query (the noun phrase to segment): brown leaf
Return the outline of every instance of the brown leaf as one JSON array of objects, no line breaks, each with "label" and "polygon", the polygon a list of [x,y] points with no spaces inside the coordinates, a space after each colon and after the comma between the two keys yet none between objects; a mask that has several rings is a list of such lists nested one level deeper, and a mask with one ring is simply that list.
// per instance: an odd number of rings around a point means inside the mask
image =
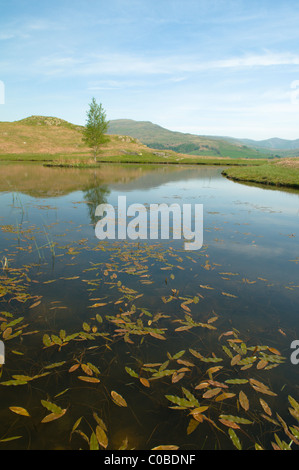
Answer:
[{"label": "brown leaf", "polygon": [[182,302],[181,306],[184,310],[188,312],[188,313],[191,312],[191,309],[188,307],[183,303]]},{"label": "brown leaf", "polygon": [[270,408],[266,402],[262,399],[260,398],[259,400],[262,407],[266,414],[267,413],[270,417],[272,414],[272,412]]},{"label": "brown leaf", "polygon": [[94,377],[84,376],[78,376],[78,378],[79,380],[91,383],[99,383],[100,381],[100,380]]},{"label": "brown leaf", "polygon": [[207,388],[210,384],[209,382],[205,381],[203,382],[202,382],[194,388],[197,390]]},{"label": "brown leaf", "polygon": [[81,367],[85,374],[89,375],[87,376],[92,376],[93,374],[93,372],[90,368],[90,367],[85,364],[81,364]]},{"label": "brown leaf", "polygon": [[234,397],[236,395],[233,393],[223,392],[222,394],[216,397],[215,401],[222,401],[226,399]]},{"label": "brown leaf", "polygon": [[80,366],[80,364],[76,364],[72,366],[71,367],[68,372],[72,373],[73,372],[79,368]]},{"label": "brown leaf", "polygon": [[125,400],[121,395],[114,391],[111,391],[111,396],[114,402],[119,406],[123,407],[127,407],[127,404]]},{"label": "brown leaf", "polygon": [[13,406],[8,408],[12,411],[12,412],[17,414],[20,415],[30,417],[30,415],[27,410],[21,407],[17,407]]},{"label": "brown leaf", "polygon": [[239,354],[238,354],[232,358],[231,363],[232,366],[238,363],[241,359],[241,355]]},{"label": "brown leaf", "polygon": [[240,426],[237,424],[231,421],[223,419],[219,419],[220,422],[226,426],[234,429],[240,429]]},{"label": "brown leaf", "polygon": [[3,339],[7,339],[10,336],[12,332],[12,328],[10,327],[9,327],[5,329],[2,335],[3,337]]},{"label": "brown leaf", "polygon": [[274,354],[277,355],[281,355],[281,353],[276,349],[272,347],[268,347],[268,350]]},{"label": "brown leaf", "polygon": [[239,400],[240,404],[245,411],[248,411],[249,409],[249,401],[245,393],[241,390],[239,394]]},{"label": "brown leaf", "polygon": [[146,378],[140,377],[140,379],[139,379],[142,385],[149,388],[150,387],[150,383],[149,382]]},{"label": "brown leaf", "polygon": [[153,332],[149,332],[150,335],[155,338],[162,340],[166,340],[166,338],[160,334]]},{"label": "brown leaf", "polygon": [[41,300],[40,300],[36,302],[29,307],[29,309],[35,308],[36,307],[41,304]]},{"label": "brown leaf", "polygon": [[209,390],[203,394],[202,398],[211,398],[220,393],[221,392],[221,388],[216,388]]},{"label": "brown leaf", "polygon": [[174,373],[172,376],[172,383],[176,383],[180,381],[185,375],[185,373],[183,372],[181,373]]},{"label": "brown leaf", "polygon": [[268,361],[267,361],[263,359],[261,359],[257,364],[256,368],[260,370],[261,369],[262,369],[268,365]]}]

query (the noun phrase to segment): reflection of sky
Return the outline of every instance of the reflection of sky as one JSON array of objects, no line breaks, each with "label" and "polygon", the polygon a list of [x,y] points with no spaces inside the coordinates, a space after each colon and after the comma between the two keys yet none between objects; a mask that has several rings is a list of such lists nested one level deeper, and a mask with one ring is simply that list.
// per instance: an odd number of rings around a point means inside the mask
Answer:
[{"label": "reflection of sky", "polygon": [[[176,171],[174,182],[172,172],[163,172],[163,180],[151,186],[147,176],[128,182],[128,192],[124,183],[120,184],[120,192],[117,184],[113,184],[106,196],[106,202],[113,205],[117,213],[118,196],[127,196],[127,206],[134,203],[144,204],[147,208],[150,204],[204,204],[204,244],[208,244],[220,255],[251,259],[260,264],[263,260],[268,263],[272,258],[281,261],[286,258],[291,259],[298,257],[299,195],[282,191],[264,189],[235,183],[222,177],[220,173],[221,169],[201,169],[197,167],[193,171],[182,169],[182,179]],[[36,199],[22,194],[2,193],[0,197],[0,224],[18,224],[24,228],[32,224],[41,227],[52,225],[49,230],[52,235],[67,231],[66,240],[86,236],[90,241],[95,240],[94,228],[89,218],[88,205],[84,195],[80,190],[62,197]],[[142,178],[146,180],[145,189],[141,188]],[[96,210],[92,205],[91,210]]]}]

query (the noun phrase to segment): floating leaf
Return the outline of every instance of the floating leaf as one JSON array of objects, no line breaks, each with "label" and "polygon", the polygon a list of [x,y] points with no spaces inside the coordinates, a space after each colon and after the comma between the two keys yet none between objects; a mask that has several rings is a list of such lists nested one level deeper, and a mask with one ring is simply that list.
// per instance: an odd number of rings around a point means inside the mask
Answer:
[{"label": "floating leaf", "polygon": [[177,370],[170,370],[166,369],[166,370],[159,371],[154,373],[152,377],[153,378],[155,379],[167,376],[172,375],[177,372],[175,371]]},{"label": "floating leaf", "polygon": [[222,391],[222,389],[218,387],[219,388],[216,388],[209,390],[203,394],[202,398],[206,398],[205,399],[214,397],[215,396],[218,394]]},{"label": "floating leaf", "polygon": [[136,378],[140,377],[138,375],[135,371],[128,367],[125,367],[126,372],[131,376],[135,378]]},{"label": "floating leaf", "polygon": [[30,417],[30,415],[27,410],[21,407],[17,407],[13,406],[8,408],[12,411],[12,412],[17,414],[20,415]]},{"label": "floating leaf", "polygon": [[67,410],[65,408],[61,413],[57,414],[58,413],[52,413],[46,416],[41,422],[42,423],[46,423],[51,422],[60,418],[65,414]]},{"label": "floating leaf", "polygon": [[242,447],[240,441],[235,432],[231,427],[228,431],[230,437],[234,445],[238,450],[242,450]]},{"label": "floating leaf", "polygon": [[155,447],[150,450],[178,450],[179,448],[178,446],[172,445],[162,445]]},{"label": "floating leaf", "polygon": [[175,360],[180,359],[180,357],[181,357],[185,354],[185,350],[181,350],[183,351],[180,351],[173,356],[174,361]]},{"label": "floating leaf", "polygon": [[44,369],[52,369],[58,367],[59,367],[65,364],[65,361],[61,361],[63,362],[54,363],[44,367],[46,368]]},{"label": "floating leaf", "polygon": [[121,407],[127,407],[127,405],[126,401],[120,394],[115,391],[111,391],[111,396],[115,404],[116,404]]},{"label": "floating leaf", "polygon": [[93,374],[93,372],[88,365],[84,364],[81,364],[81,368],[85,374],[89,375],[87,376],[92,376]]},{"label": "floating leaf", "polygon": [[184,372],[178,373],[175,372],[172,377],[172,383],[176,383],[180,381],[185,375],[185,373]]},{"label": "floating leaf", "polygon": [[226,399],[234,397],[235,395],[234,393],[224,392],[222,392],[222,394],[217,396],[215,400],[216,402],[225,400]]},{"label": "floating leaf", "polygon": [[245,411],[248,411],[249,407],[249,401],[246,395],[243,391],[240,391],[239,394],[239,400],[240,404]]},{"label": "floating leaf", "polygon": [[240,429],[240,426],[236,423],[226,419],[220,418],[219,417],[219,421],[226,426],[234,429]]},{"label": "floating leaf", "polygon": [[237,355],[233,357],[231,361],[231,365],[233,366],[237,364],[241,361],[241,356],[242,355],[238,354]]},{"label": "floating leaf", "polygon": [[224,383],[233,384],[243,384],[248,383],[248,380],[246,379],[229,379],[224,381],[226,382]]},{"label": "floating leaf", "polygon": [[74,364],[73,367],[72,365],[68,372],[71,373],[78,369],[80,366],[79,362],[78,364]]},{"label": "floating leaf", "polygon": [[140,377],[140,379],[139,379],[142,385],[148,388],[150,387],[150,383],[149,382],[146,378]]},{"label": "floating leaf", "polygon": [[189,400],[182,398],[181,398],[177,396],[169,395],[165,395],[166,398],[173,403],[180,406],[180,407],[187,408],[191,408],[194,406]]},{"label": "floating leaf", "polygon": [[108,445],[108,438],[105,431],[102,427],[98,425],[96,428],[96,436],[99,444],[106,449]]},{"label": "floating leaf", "polygon": [[253,422],[245,418],[240,417],[231,415],[220,415],[220,418],[226,420],[239,424],[253,424]]},{"label": "floating leaf", "polygon": [[7,327],[9,328],[6,328],[2,335],[3,337],[3,339],[8,339],[12,332],[12,328],[11,327]]},{"label": "floating leaf", "polygon": [[8,442],[22,438],[24,436],[16,436],[12,437],[3,439],[0,440],[0,442]]},{"label": "floating leaf", "polygon": [[98,378],[87,376],[78,376],[78,378],[79,380],[84,381],[90,383],[100,383],[100,380]]},{"label": "floating leaf", "polygon": [[199,422],[193,418],[191,419],[190,419],[187,429],[187,435],[191,434],[198,426],[199,424]]},{"label": "floating leaf", "polygon": [[57,405],[45,400],[41,400],[41,404],[47,409],[53,413],[58,415],[62,413],[64,411],[58,406]]},{"label": "floating leaf", "polygon": [[190,391],[183,387],[182,386],[182,390],[184,394],[189,401],[193,406],[197,407],[201,406],[200,405],[198,401]]},{"label": "floating leaf", "polygon": [[90,450],[93,451],[99,450],[99,445],[97,437],[95,433],[93,432],[92,432],[89,443]]},{"label": "floating leaf", "polygon": [[41,304],[41,301],[40,300],[36,302],[29,307],[31,309],[36,307]]}]

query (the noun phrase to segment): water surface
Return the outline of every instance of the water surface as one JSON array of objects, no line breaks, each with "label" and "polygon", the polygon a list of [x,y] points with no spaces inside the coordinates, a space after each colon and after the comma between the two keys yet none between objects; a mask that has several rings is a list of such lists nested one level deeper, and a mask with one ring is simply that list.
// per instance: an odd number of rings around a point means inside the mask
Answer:
[{"label": "water surface", "polygon": [[[288,412],[288,395],[298,400],[298,367],[290,362],[290,344],[298,335],[299,275],[298,231],[299,221],[299,193],[239,184],[225,179],[219,167],[179,166],[102,165],[96,170],[53,169],[31,164],[1,165],[0,188],[0,257],[2,261],[0,314],[6,350],[6,362],[2,370],[0,439],[15,437],[19,439],[0,443],[3,448],[66,449],[90,448],[98,424],[94,412],[105,422],[109,449],[125,448],[150,449],[159,445],[177,445],[181,450],[233,448],[228,426],[221,416],[241,416],[251,421],[235,430],[244,448],[254,448],[256,443],[269,449],[275,432],[289,442],[280,424],[273,424],[261,406],[260,397],[277,413],[291,426],[298,424]],[[127,196],[127,204],[140,203],[146,206],[153,203],[204,204],[204,245],[199,251],[184,251],[183,240],[99,241],[95,235],[95,208],[102,203],[117,205],[119,195]],[[230,397],[219,399],[202,397],[206,391],[217,387],[211,383],[205,388],[195,388],[200,383],[212,379],[223,384],[227,380],[243,379],[249,382],[229,384]],[[49,411],[40,400],[54,403],[67,412],[62,416],[48,423],[41,422]],[[190,413],[195,407],[176,400],[188,398],[188,391],[208,409],[194,419]],[[254,362],[243,369],[238,363],[232,365],[226,347],[234,357],[240,352],[241,360],[256,355]],[[268,394],[252,387],[251,378],[264,383],[275,394]],[[112,400],[112,390],[124,397],[128,406],[120,407]],[[20,416],[9,410],[13,406],[24,407],[31,417]],[[240,401],[240,391],[244,392],[249,401],[249,409],[245,411]],[[9,383],[22,374],[24,383]],[[86,381],[81,377],[95,377],[95,382]],[[257,366],[266,353],[268,361]],[[81,418],[79,425],[72,431],[75,421]],[[45,335],[52,341],[45,345]]]}]

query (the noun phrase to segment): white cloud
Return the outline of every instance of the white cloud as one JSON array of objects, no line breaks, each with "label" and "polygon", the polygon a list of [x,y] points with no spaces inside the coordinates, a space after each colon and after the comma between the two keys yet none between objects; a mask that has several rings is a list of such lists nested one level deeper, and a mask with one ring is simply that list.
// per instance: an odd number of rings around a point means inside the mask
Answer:
[{"label": "white cloud", "polygon": [[102,75],[150,75],[177,75],[171,79],[178,82],[186,79],[186,74],[190,74],[217,69],[232,69],[261,68],[275,66],[288,66],[299,65],[299,55],[287,53],[282,54],[267,52],[259,55],[250,55],[239,57],[235,57],[211,61],[203,61],[199,57],[191,56],[186,59],[186,56],[148,57],[129,54],[111,53],[86,55],[81,57],[62,57],[56,56],[44,57],[38,60],[36,65],[42,73],[53,75],[79,75],[83,76]]}]

